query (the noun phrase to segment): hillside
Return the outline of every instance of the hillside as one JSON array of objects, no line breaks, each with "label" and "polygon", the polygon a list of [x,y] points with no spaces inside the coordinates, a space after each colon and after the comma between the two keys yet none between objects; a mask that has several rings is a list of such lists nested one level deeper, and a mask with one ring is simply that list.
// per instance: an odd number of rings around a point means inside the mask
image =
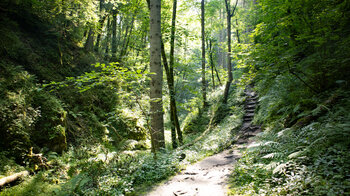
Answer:
[{"label": "hillside", "polygon": [[314,0],[307,1],[249,0],[207,0],[195,1],[173,0],[73,0],[3,0],[0,6],[0,195],[142,195],[193,194],[206,195],[208,190],[225,195],[350,195],[350,114],[350,68],[350,5],[348,1]]}]

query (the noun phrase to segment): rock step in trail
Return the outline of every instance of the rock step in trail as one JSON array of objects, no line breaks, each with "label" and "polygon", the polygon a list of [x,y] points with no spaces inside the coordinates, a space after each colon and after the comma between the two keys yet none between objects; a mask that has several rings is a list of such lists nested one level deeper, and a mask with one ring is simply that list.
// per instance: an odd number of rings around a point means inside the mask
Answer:
[{"label": "rock step in trail", "polygon": [[183,171],[166,182],[154,188],[147,196],[222,196],[226,195],[228,177],[234,164],[241,156],[240,151],[245,148],[245,144],[253,142],[249,138],[257,135],[261,131],[260,126],[252,125],[252,121],[254,117],[254,113],[257,102],[257,94],[248,88],[244,91],[247,97],[245,105],[245,114],[243,120],[243,124],[236,138],[235,144],[233,148],[206,158],[194,164],[189,166]]}]

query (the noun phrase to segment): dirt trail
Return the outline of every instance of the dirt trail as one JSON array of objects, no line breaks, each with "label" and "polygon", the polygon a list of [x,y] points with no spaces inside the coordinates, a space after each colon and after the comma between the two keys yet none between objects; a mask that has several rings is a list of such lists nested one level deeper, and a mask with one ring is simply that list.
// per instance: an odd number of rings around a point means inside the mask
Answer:
[{"label": "dirt trail", "polygon": [[246,93],[247,97],[245,107],[246,112],[243,119],[243,124],[236,139],[235,145],[230,149],[206,158],[188,167],[183,171],[166,182],[153,189],[147,196],[222,196],[226,195],[228,177],[234,164],[241,156],[241,150],[245,148],[246,145],[253,142],[252,137],[256,135],[260,132],[260,127],[251,125],[251,122],[254,116],[254,112],[257,100],[257,95],[253,92],[247,89]]}]

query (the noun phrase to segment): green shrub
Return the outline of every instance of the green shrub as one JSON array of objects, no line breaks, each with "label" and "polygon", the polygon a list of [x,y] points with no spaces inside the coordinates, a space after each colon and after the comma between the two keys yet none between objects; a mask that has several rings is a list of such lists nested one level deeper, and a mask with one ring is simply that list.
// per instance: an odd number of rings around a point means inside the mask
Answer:
[{"label": "green shrub", "polygon": [[[270,121],[265,131],[259,138],[258,144],[250,147],[237,164],[231,176],[232,182],[232,195],[244,194],[255,195],[344,195],[350,190],[350,183],[348,179],[350,168],[350,159],[349,152],[350,142],[348,139],[350,136],[350,116],[348,112],[350,105],[348,93],[342,92],[343,98],[335,105],[324,114],[315,122],[309,122],[309,124],[303,127],[284,128],[279,121],[285,117],[281,116]],[[312,114],[310,110],[305,113]]]},{"label": "green shrub", "polygon": [[40,108],[41,115],[35,124],[35,128],[32,132],[32,140],[37,146],[44,147],[48,147],[50,150],[62,153],[62,151],[67,149],[66,132],[66,123],[67,113],[63,107],[63,104],[58,99],[46,92],[41,90],[36,92],[33,97],[33,103],[34,107]]},{"label": "green shrub", "polygon": [[22,160],[32,143],[30,136],[31,130],[33,130],[35,124],[40,114],[40,110],[31,105],[32,99],[31,95],[34,89],[33,77],[26,72],[21,70],[19,67],[13,67],[0,63],[1,71],[0,92],[0,137],[2,138],[0,141],[0,148],[4,151],[9,151],[11,156],[16,157],[17,161]]}]

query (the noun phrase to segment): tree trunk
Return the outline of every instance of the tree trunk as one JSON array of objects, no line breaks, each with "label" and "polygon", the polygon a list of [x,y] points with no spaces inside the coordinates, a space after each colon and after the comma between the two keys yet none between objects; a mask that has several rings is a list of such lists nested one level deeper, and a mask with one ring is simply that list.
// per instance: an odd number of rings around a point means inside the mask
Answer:
[{"label": "tree trunk", "polygon": [[100,31],[99,31],[97,36],[95,45],[94,49],[97,53],[100,45],[100,43],[101,38],[104,22],[105,24],[105,20],[107,16],[106,14],[101,20],[100,18],[99,25]]},{"label": "tree trunk", "polygon": [[[171,31],[170,52],[170,60],[169,77],[170,75],[168,82],[170,94],[170,108],[172,116],[172,131],[176,131],[180,145],[183,144],[182,132],[180,126],[177,113],[177,109],[175,96],[174,79],[174,58],[175,38],[176,17],[177,5],[177,0],[173,0],[173,5],[172,24]],[[176,137],[175,140],[176,142]]]},{"label": "tree trunk", "polygon": [[201,3],[201,36],[202,44],[202,89],[203,103],[203,107],[204,109],[207,105],[206,90],[205,67],[205,25],[205,11],[204,2],[206,0],[202,0]]},{"label": "tree trunk", "polygon": [[90,28],[87,39],[85,43],[84,49],[87,51],[91,51],[92,50],[94,45],[93,46],[94,40],[94,30],[93,32],[92,28]]},{"label": "tree trunk", "polygon": [[108,57],[109,51],[109,44],[111,43],[109,43],[111,31],[110,26],[111,25],[110,16],[108,16],[107,23],[107,29],[106,27],[107,31],[106,39],[105,54],[105,59],[109,58]]},{"label": "tree trunk", "polygon": [[239,34],[238,24],[238,20],[236,17],[236,30],[237,42],[240,43],[241,43],[240,37]]},{"label": "tree trunk", "polygon": [[23,177],[29,175],[29,172],[27,171],[24,171],[17,173],[10,176],[6,177],[0,179],[0,187],[1,187],[7,184],[15,181],[21,177]]},{"label": "tree trunk", "polygon": [[112,15],[113,13],[112,26],[112,47],[111,45],[112,51],[112,59],[110,60],[114,61],[116,57],[117,47],[117,39],[116,35],[117,33],[116,29],[117,19],[117,11],[115,10],[114,9]]},{"label": "tree trunk", "polygon": [[118,60],[118,62],[121,62],[123,57],[125,56],[128,48],[130,37],[131,36],[134,25],[135,17],[136,13],[134,13],[133,17],[132,15],[132,20],[130,24],[126,27],[126,31],[124,36],[124,40],[123,41],[122,46]]},{"label": "tree trunk", "polygon": [[215,65],[213,63],[214,70],[215,68],[216,75],[218,79],[220,86],[222,85],[218,72]]},{"label": "tree trunk", "polygon": [[210,38],[209,43],[209,53],[210,63],[211,71],[212,79],[213,89],[215,89],[216,88],[215,83],[214,71],[213,54],[212,40]]},{"label": "tree trunk", "polygon": [[228,37],[227,43],[228,45],[227,64],[228,80],[227,80],[224,92],[224,96],[223,103],[227,103],[228,96],[229,92],[229,89],[233,79],[232,73],[231,56],[231,19],[234,15],[238,2],[238,0],[236,0],[236,4],[234,8],[231,13],[230,2],[227,1],[229,0],[225,0],[226,9],[227,15],[227,39]]},{"label": "tree trunk", "polygon": [[150,72],[156,73],[151,75],[150,96],[150,106],[151,128],[151,135],[154,152],[155,151],[165,147],[164,134],[163,108],[162,105],[162,80],[163,74],[161,64],[161,0],[150,0]]},{"label": "tree trunk", "polygon": [[97,53],[100,46],[100,42],[103,28],[103,26],[105,22],[105,20],[107,16],[105,13],[105,11],[104,6],[105,2],[104,0],[100,0],[99,3],[100,14],[99,27],[99,31],[97,37],[96,43],[94,49]]}]

